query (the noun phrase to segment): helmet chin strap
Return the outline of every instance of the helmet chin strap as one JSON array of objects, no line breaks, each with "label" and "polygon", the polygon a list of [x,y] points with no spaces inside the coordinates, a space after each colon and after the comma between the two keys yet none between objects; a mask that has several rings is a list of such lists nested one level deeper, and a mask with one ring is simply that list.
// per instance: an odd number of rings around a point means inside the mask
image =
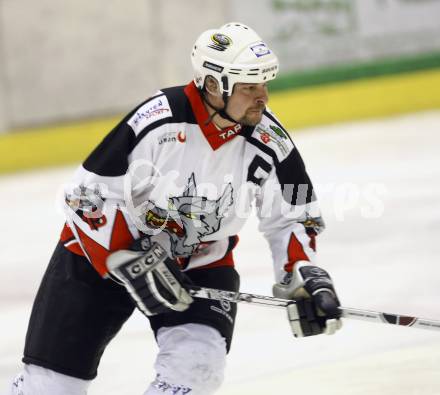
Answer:
[{"label": "helmet chin strap", "polygon": [[227,93],[228,87],[228,80],[226,76],[223,76],[221,80],[222,80],[223,86],[223,91],[222,98],[224,103],[224,107],[220,109],[217,108],[212,105],[203,93],[203,91],[202,90],[202,95],[203,99],[208,106],[215,111],[214,112],[209,118],[208,117],[207,123],[211,122],[214,116],[217,114],[223,118],[227,120],[236,124],[240,123],[239,122],[230,116],[227,112],[227,107],[229,99],[229,97]]},{"label": "helmet chin strap", "polygon": [[221,117],[234,123],[234,124],[238,124],[239,122],[232,118],[226,111],[227,104],[227,100],[223,99],[225,102],[225,106],[221,109],[219,109],[212,105],[203,93],[202,97],[205,103],[215,112],[211,114],[206,123],[207,124],[211,122],[213,120],[214,116],[218,114]]}]

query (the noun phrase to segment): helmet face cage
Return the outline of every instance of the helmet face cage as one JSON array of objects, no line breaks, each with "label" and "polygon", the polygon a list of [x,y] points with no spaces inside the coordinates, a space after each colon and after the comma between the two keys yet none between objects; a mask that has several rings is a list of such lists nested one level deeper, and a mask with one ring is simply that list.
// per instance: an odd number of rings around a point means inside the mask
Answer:
[{"label": "helmet face cage", "polygon": [[199,37],[194,45],[191,58],[194,71],[194,82],[199,89],[203,89],[206,77],[211,76],[216,79],[219,85],[220,91],[223,96],[231,96],[235,83],[265,83],[275,78],[279,68],[278,60],[276,56],[253,30],[241,23],[229,23],[219,28],[203,32]]}]

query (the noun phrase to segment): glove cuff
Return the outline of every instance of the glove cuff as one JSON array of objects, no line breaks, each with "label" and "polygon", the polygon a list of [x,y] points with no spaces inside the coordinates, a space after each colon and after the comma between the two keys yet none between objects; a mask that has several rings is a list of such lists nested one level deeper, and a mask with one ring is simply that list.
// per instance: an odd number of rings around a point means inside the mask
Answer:
[{"label": "glove cuff", "polygon": [[293,267],[292,272],[286,272],[283,278],[280,282],[273,285],[272,292],[275,297],[287,299],[293,299],[305,297],[310,297],[304,287],[305,284],[304,279],[300,271],[301,268],[308,267],[316,267],[308,261],[297,261]]}]

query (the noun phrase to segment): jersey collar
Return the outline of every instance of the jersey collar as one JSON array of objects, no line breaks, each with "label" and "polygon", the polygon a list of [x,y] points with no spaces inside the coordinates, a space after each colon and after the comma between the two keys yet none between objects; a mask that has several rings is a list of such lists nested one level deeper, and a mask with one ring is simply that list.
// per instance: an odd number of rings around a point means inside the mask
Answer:
[{"label": "jersey collar", "polygon": [[203,103],[200,93],[193,81],[185,87],[184,91],[190,103],[197,122],[209,144],[213,150],[219,149],[222,145],[236,137],[242,131],[242,126],[239,124],[220,130],[218,130],[212,121],[208,123],[207,122],[209,118],[209,114]]}]

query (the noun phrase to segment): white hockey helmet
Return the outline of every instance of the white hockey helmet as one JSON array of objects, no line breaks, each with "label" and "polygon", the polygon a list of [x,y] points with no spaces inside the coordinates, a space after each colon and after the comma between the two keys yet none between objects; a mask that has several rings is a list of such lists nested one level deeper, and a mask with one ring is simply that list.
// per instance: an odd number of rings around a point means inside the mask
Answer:
[{"label": "white hockey helmet", "polygon": [[235,83],[265,83],[275,78],[279,68],[279,63],[277,57],[262,40],[255,31],[243,24],[232,22],[224,25],[218,29],[207,30],[200,35],[194,44],[191,58],[194,71],[194,82],[199,89],[203,88],[206,78],[209,74],[218,81],[222,96],[230,96]]}]

